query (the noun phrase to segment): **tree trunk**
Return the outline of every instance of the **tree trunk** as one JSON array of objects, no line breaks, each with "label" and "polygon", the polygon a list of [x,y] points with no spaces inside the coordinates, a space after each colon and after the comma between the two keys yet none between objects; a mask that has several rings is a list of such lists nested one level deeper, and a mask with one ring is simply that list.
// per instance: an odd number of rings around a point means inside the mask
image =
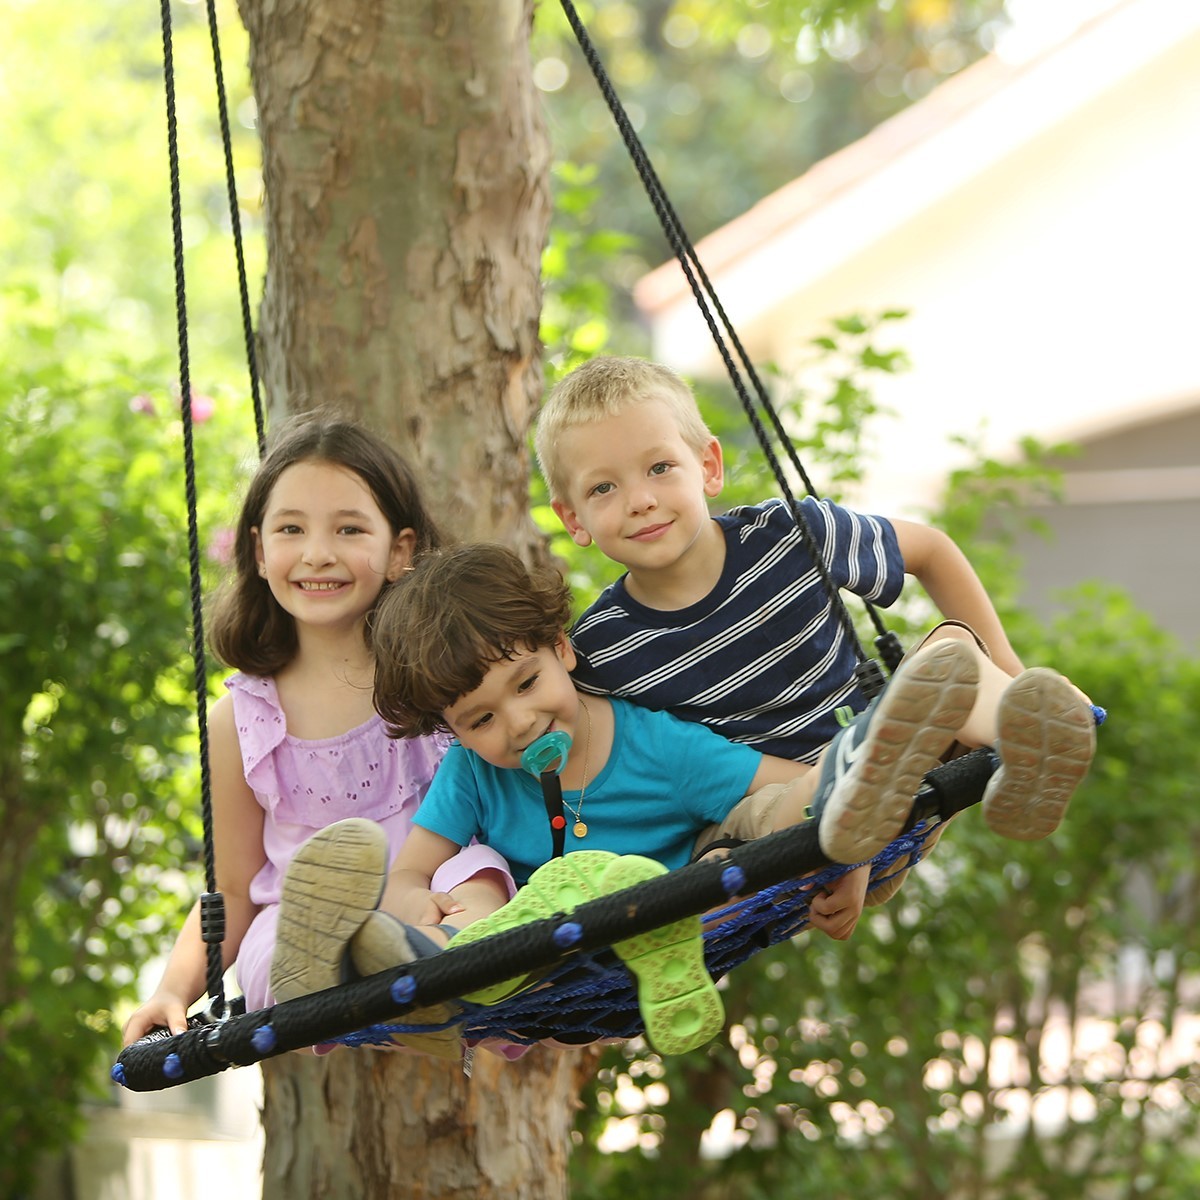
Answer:
[{"label": "tree trunk", "polygon": [[[362,417],[420,465],[435,513],[457,537],[502,540],[531,556],[545,552],[528,514],[528,431],[540,394],[540,260],[549,219],[548,150],[527,53],[533,0],[238,0],[249,34],[267,198],[268,269],[259,329],[261,373],[272,414],[329,405]],[[265,1196],[291,1200],[375,1197],[564,1197],[569,1134],[576,1098],[595,1061],[591,1053],[537,1050],[512,1065],[480,1053],[474,1075],[416,1056],[340,1050],[322,1060],[295,1055],[265,1064]]]},{"label": "tree trunk", "polygon": [[268,1062],[264,1112],[267,1148],[263,1200],[358,1200],[363,1197],[409,1200],[531,1200],[566,1196],[566,1175],[576,1096],[595,1068],[594,1050],[557,1051],[537,1047],[518,1063],[506,1063],[483,1051],[476,1056],[472,1078],[444,1063],[370,1050],[338,1051],[323,1058],[293,1054]]},{"label": "tree trunk", "polygon": [[446,524],[462,538],[498,538],[528,551],[539,541],[527,511],[529,460],[525,439],[540,395],[540,261],[549,219],[549,151],[527,51],[533,0],[239,0],[251,41],[251,64],[263,147],[269,262],[260,325],[264,385],[273,411],[333,406],[361,415],[419,461]]}]

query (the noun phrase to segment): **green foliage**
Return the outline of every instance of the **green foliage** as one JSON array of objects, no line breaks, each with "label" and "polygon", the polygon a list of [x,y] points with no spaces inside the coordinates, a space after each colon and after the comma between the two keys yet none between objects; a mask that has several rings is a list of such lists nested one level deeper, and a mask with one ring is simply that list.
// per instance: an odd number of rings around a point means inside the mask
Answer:
[{"label": "green foliage", "polygon": [[[133,996],[137,972],[174,932],[195,891],[199,828],[183,482],[174,362],[176,336],[158,11],[125,4],[18,5],[7,12],[0,71],[6,169],[0,177],[0,609],[0,904],[8,934],[0,951],[0,1090],[11,1099],[0,1116],[0,1196],[17,1196],[27,1187],[38,1159],[74,1136],[82,1097],[104,1095],[105,1070],[120,1046],[114,1007]],[[203,11],[191,7],[175,14],[191,341],[205,570],[211,570],[238,457],[254,451],[243,381],[224,187]],[[243,71],[232,96],[240,180],[252,202],[259,188],[246,154],[256,148],[235,118],[247,94]],[[235,55],[245,51],[230,4],[220,4]],[[250,238],[250,271],[261,270],[262,246]]]},{"label": "green foliage", "polygon": [[[983,53],[994,21],[1003,11],[1002,0],[940,0],[884,5],[872,0],[661,0],[637,5],[629,0],[594,0],[576,5],[624,107],[686,229],[694,240],[743,212],[819,160],[854,141]],[[595,164],[610,226],[638,236],[642,267],[671,255],[608,109],[556,2],[537,7],[534,42],[535,77],[547,93],[545,100],[559,154],[574,161]],[[633,282],[625,261],[607,277],[620,287]]]},{"label": "green foliage", "polygon": [[[37,1152],[71,1135],[78,1098],[94,1090],[97,1064],[111,1057],[117,1044],[110,1010],[119,997],[131,995],[137,968],[177,924],[188,881],[180,869],[196,863],[195,728],[179,421],[147,414],[133,365],[112,355],[85,382],[53,364],[30,371],[0,365],[0,609],[8,615],[0,641],[0,824],[5,832],[0,858],[0,909],[11,916],[0,960],[0,1086],[8,1096],[35,1092],[36,1106],[6,1106],[0,1125],[2,1195],[21,1185]],[[226,424],[219,419],[196,429],[202,446]]]}]

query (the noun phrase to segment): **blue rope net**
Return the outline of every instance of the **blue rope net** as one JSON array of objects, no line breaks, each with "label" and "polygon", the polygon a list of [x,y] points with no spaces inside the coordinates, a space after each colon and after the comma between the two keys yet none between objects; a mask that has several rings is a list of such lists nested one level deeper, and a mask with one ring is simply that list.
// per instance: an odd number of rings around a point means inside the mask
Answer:
[{"label": "blue rope net", "polygon": [[[339,1041],[351,1046],[383,1045],[397,1032],[426,1033],[461,1025],[461,1036],[470,1043],[495,1038],[522,1045],[548,1040],[577,1044],[608,1038],[632,1038],[644,1032],[633,979],[609,947],[618,942],[689,916],[705,914],[704,946],[707,969],[716,980],[768,946],[793,937],[807,927],[810,896],[851,868],[830,864],[820,851],[815,822],[810,821],[733,849],[726,858],[699,862],[552,916],[483,939],[465,947],[251,1013],[239,1002],[190,1018],[188,1031],[174,1035],[160,1029],[124,1049],[110,1072],[114,1081],[135,1091],[157,1090],[319,1043]],[[988,752],[975,752],[928,775],[910,826],[872,861],[871,888],[877,887],[918,859],[938,824],[978,801],[993,767]],[[533,975],[535,984],[491,1007],[458,999],[505,979]],[[456,1017],[440,1025],[400,1023],[406,1014],[448,1002],[455,1003]]]},{"label": "blue rope net", "polygon": [[[634,978],[612,950],[606,947],[573,955],[557,964],[522,991],[499,1004],[485,1006],[460,1000],[461,1013],[439,1024],[421,1024],[398,1021],[374,1024],[333,1040],[352,1047],[388,1045],[396,1034],[423,1034],[461,1025],[461,1036],[468,1042],[496,1039],[527,1046],[550,1039],[577,1045],[606,1038],[629,1039],[644,1033]],[[791,939],[809,927],[809,898],[853,868],[833,863],[799,879],[790,879],[771,885],[710,912],[705,919],[704,943],[706,964],[711,977],[719,979],[763,949]],[[919,860],[937,821],[922,820],[909,832],[898,837],[872,861],[870,890],[878,887]]]}]

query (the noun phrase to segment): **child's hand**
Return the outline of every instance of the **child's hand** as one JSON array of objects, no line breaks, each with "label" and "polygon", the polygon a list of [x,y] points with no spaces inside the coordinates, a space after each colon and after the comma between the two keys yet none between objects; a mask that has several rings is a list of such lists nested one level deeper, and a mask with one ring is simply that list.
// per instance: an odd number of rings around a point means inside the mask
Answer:
[{"label": "child's hand", "polygon": [[123,1046],[127,1046],[144,1036],[156,1027],[165,1027],[173,1034],[185,1033],[187,1029],[186,1005],[181,998],[169,993],[157,993],[132,1014],[122,1030]]},{"label": "child's hand", "polygon": [[444,917],[453,915],[462,911],[462,906],[448,893],[435,893],[425,889],[412,889],[405,894],[393,915],[405,923],[420,926],[433,926],[441,923]]},{"label": "child's hand", "polygon": [[870,874],[870,866],[866,864],[844,874],[821,892],[815,894],[810,902],[809,917],[811,926],[836,940],[847,940],[852,934],[861,915]]},{"label": "child's hand", "polygon": [[443,917],[452,916],[464,911],[464,906],[456,900],[451,894],[443,892],[435,892],[430,895],[431,904],[434,908],[434,914],[427,924],[439,924]]}]

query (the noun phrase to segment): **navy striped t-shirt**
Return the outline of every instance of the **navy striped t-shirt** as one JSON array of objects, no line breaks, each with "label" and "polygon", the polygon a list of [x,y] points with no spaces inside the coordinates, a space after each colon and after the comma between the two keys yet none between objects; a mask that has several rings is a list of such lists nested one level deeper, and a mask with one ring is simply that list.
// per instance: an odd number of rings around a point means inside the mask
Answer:
[{"label": "navy striped t-shirt", "polygon": [[[846,704],[859,711],[865,702],[853,678],[856,655],[785,502],[776,498],[757,505],[736,508],[715,518],[726,535],[726,558],[720,581],[704,599],[682,610],[664,611],[644,607],[629,595],[623,577],[606,589],[570,633],[579,658],[573,677],[583,690],[611,694],[709,726],[729,739],[784,758],[812,762],[838,729],[835,710]],[[885,607],[897,600],[904,582],[904,566],[893,528],[885,518],[858,514],[828,501],[802,500],[799,505],[836,585]]]}]

